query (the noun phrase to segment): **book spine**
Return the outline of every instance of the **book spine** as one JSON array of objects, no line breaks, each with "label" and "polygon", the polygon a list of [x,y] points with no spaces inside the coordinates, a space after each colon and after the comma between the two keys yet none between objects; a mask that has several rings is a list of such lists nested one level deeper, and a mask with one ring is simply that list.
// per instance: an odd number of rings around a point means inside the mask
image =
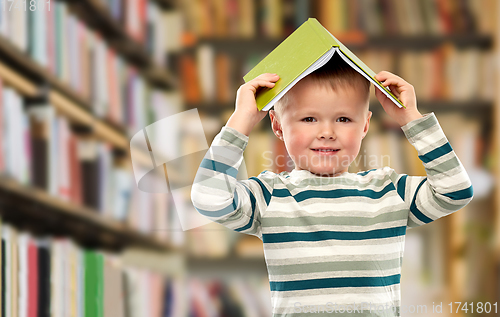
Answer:
[{"label": "book spine", "polygon": [[[316,34],[320,41],[322,41],[326,47],[339,46],[336,42],[332,36],[331,41],[328,41],[326,35],[323,30],[324,30],[316,19],[309,19],[306,23],[314,30]],[[336,43],[334,43],[330,42],[332,41]]]}]

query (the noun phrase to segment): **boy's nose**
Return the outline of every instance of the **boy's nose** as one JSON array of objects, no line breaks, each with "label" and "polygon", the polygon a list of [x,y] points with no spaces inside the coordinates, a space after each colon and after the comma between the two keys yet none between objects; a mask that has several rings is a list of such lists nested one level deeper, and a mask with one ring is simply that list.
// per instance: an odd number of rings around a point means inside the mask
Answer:
[{"label": "boy's nose", "polygon": [[320,137],[323,139],[330,139],[334,140],[337,138],[333,136],[335,135],[329,134],[331,135],[324,134]]},{"label": "boy's nose", "polygon": [[329,127],[325,127],[320,131],[319,136],[322,139],[331,139],[335,140],[336,139],[336,135],[333,130],[333,129]]}]

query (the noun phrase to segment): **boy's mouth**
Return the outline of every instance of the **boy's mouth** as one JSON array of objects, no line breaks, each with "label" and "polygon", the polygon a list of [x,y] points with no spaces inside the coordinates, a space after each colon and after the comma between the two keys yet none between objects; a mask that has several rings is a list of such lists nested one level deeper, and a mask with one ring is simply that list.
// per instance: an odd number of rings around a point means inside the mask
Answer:
[{"label": "boy's mouth", "polygon": [[315,149],[311,149],[314,151],[319,154],[333,154],[339,151],[341,149],[325,148],[319,148]]}]

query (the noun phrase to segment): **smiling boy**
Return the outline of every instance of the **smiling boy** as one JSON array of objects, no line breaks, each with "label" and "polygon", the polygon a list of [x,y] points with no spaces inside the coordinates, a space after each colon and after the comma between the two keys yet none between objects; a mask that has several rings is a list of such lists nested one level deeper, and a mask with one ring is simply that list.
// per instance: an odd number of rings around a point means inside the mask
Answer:
[{"label": "smiling boy", "polygon": [[[375,78],[387,86],[407,108],[399,108],[377,89],[376,96],[387,114],[398,123],[408,140],[416,149],[428,176],[410,176],[385,167],[357,173],[348,173],[348,167],[358,155],[362,140],[367,134],[372,113],[368,109],[370,83],[338,58],[333,58],[326,65],[302,79],[269,112],[274,133],[283,141],[295,167],[291,172],[275,173],[267,170],[246,180],[237,180],[236,176],[252,129],[267,113],[256,108],[255,93],[261,87],[272,87],[279,78],[276,74],[263,74],[238,88],[235,112],[214,139],[198,170],[190,197],[198,213],[235,231],[257,236],[262,240],[271,289],[273,316],[316,316],[347,313],[330,307],[365,307],[364,311],[349,312],[348,316],[400,316],[400,279],[406,229],[424,225],[458,210],[469,203],[473,195],[471,182],[463,166],[454,153],[433,112],[423,115],[417,110],[415,92],[411,85],[396,75],[383,71]],[[317,307],[316,312],[304,311],[303,307]]]},{"label": "smiling boy", "polygon": [[[350,164],[358,154],[361,145],[361,141],[368,131],[370,119],[372,114],[368,109],[368,93],[356,93],[355,88],[348,86],[341,89],[333,90],[326,81],[321,85],[308,78],[297,83],[290,92],[285,104],[281,100],[270,113],[273,130],[277,137],[285,143],[288,153],[295,165],[295,170],[307,170],[319,176],[336,176],[346,172]],[[293,102],[288,101],[293,98]]]}]

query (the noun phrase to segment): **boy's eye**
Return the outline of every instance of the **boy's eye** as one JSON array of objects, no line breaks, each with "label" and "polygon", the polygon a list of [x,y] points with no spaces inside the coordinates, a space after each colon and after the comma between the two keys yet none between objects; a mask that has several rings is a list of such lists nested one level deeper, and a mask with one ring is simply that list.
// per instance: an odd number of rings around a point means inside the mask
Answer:
[{"label": "boy's eye", "polygon": [[308,120],[309,119],[314,120],[314,118],[312,117],[307,117],[301,120],[308,122],[313,122]]},{"label": "boy's eye", "polygon": [[350,121],[350,119],[346,117],[341,117],[337,120],[341,120],[342,122],[346,122]]}]

